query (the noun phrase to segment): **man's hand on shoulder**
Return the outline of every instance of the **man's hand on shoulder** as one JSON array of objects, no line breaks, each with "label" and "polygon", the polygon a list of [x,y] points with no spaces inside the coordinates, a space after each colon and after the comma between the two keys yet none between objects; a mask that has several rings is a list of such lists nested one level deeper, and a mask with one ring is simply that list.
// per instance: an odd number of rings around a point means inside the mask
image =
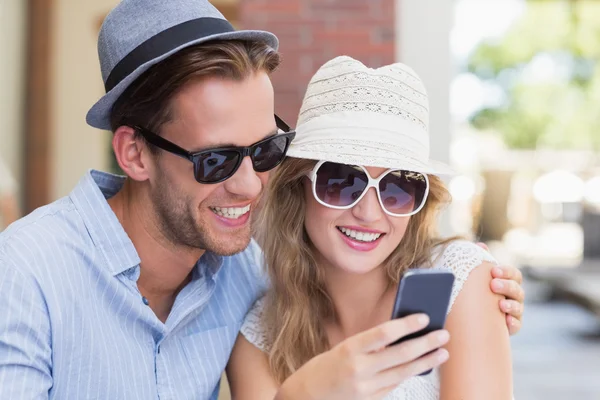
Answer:
[{"label": "man's hand on shoulder", "polygon": [[[521,271],[514,266],[502,265],[493,267],[491,271],[492,279],[490,286],[492,291],[497,294],[502,295],[506,298],[501,300],[499,305],[501,310],[506,314],[506,323],[511,335],[517,334],[520,330],[522,326],[524,307],[525,292],[522,286],[523,278]],[[477,243],[477,245],[487,251],[489,251],[488,247],[483,243]]]}]

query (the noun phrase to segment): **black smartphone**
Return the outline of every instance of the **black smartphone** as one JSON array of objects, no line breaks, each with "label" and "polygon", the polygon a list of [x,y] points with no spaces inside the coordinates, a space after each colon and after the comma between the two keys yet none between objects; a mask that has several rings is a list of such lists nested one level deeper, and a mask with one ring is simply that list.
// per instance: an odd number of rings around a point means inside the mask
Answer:
[{"label": "black smartphone", "polygon": [[[419,337],[436,330],[443,329],[445,323],[453,286],[454,278],[454,274],[448,271],[420,269],[418,270],[411,270],[404,275],[400,282],[396,296],[392,315],[392,319],[401,318],[412,314],[421,313],[427,314],[430,320],[428,326],[422,330],[409,335],[402,338],[391,344],[395,345],[411,339]],[[432,370],[428,370],[420,375],[428,375]]]}]

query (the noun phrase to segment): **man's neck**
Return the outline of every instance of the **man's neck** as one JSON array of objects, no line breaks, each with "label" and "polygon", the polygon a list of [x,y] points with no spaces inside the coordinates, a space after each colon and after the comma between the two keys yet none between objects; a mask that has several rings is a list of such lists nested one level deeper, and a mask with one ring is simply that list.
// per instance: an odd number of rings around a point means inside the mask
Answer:
[{"label": "man's neck", "polygon": [[131,189],[130,182],[126,181],[122,189],[114,196],[107,201],[134,245],[141,260],[140,275],[137,284],[141,294],[148,300],[149,305],[160,320],[164,323],[169,315],[177,295],[191,280],[191,273],[197,261],[205,251],[175,245],[162,235],[156,224],[156,216],[152,214],[148,208],[143,205],[148,203],[137,196]]}]

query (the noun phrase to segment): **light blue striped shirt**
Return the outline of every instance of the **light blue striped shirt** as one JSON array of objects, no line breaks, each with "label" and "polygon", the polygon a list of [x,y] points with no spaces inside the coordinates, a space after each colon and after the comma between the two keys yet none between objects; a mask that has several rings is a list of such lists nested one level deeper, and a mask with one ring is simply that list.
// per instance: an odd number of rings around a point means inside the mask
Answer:
[{"label": "light blue striped shirt", "polygon": [[167,321],[164,325],[143,301],[136,284],[140,270],[138,253],[106,201],[120,189],[124,178],[95,171],[85,175],[70,195],[35,211],[12,225],[0,235],[0,399],[144,399],[217,399],[219,382],[245,314],[265,289],[265,281],[261,273],[262,254],[254,241],[243,253],[230,257],[220,257],[206,252],[194,268],[192,281],[179,293]]}]

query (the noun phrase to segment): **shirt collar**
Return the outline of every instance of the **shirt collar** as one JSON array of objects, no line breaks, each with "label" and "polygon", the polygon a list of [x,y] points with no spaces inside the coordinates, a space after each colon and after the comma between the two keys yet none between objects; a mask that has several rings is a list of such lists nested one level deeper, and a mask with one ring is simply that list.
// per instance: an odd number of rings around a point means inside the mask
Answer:
[{"label": "shirt collar", "polygon": [[125,181],[125,177],[94,170],[90,170],[80,181],[69,196],[80,214],[95,246],[102,251],[113,275],[117,275],[140,264],[140,258],[132,242],[109,205],[107,200],[116,194],[122,187]]},{"label": "shirt collar", "polygon": [[[125,177],[95,170],[90,170],[80,181],[69,196],[80,214],[93,242],[104,254],[111,272],[115,276],[139,266],[141,260],[132,242],[109,205],[107,200],[116,194],[122,187],[125,181]],[[194,269],[193,278],[202,276],[215,279],[224,262],[224,258],[211,252],[205,252],[203,256],[199,259]]]},{"label": "shirt collar", "polygon": [[203,274],[207,277],[216,280],[218,273],[223,265],[224,261],[224,257],[211,252],[206,251],[203,255],[198,261],[195,267],[194,277],[199,276]]}]

